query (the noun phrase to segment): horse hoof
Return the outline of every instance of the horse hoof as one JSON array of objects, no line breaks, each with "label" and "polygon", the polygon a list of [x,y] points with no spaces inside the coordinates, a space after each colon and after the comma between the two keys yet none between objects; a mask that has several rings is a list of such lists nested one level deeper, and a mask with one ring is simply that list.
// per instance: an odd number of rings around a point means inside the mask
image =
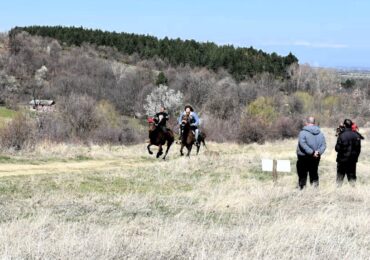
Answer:
[{"label": "horse hoof", "polygon": [[149,152],[150,155],[154,154],[152,153],[154,152]]}]

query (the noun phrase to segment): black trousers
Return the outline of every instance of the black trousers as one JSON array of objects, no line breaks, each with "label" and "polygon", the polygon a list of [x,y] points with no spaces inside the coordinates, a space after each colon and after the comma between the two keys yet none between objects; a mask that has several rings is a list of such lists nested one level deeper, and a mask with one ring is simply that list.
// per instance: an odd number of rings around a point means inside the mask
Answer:
[{"label": "black trousers", "polygon": [[347,175],[348,182],[355,182],[356,180],[356,162],[338,162],[337,165],[337,184],[340,185],[342,184],[344,179],[345,175]]},{"label": "black trousers", "polygon": [[299,188],[302,189],[306,186],[307,180],[307,176],[309,175],[311,185],[318,186],[319,182],[318,169],[320,158],[315,158],[311,156],[298,156],[297,165],[296,164],[297,169],[298,179]]}]

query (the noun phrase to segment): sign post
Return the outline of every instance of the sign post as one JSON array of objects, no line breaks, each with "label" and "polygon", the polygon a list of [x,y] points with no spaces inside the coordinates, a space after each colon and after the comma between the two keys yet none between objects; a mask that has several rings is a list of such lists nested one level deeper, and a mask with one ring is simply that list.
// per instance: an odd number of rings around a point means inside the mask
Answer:
[{"label": "sign post", "polygon": [[262,159],[262,171],[272,172],[272,174],[273,182],[276,183],[277,181],[278,176],[278,172],[291,172],[291,169],[290,160],[280,160],[272,159],[274,160],[268,159]]},{"label": "sign post", "polygon": [[277,181],[277,160],[274,159],[273,162],[273,167],[272,172],[273,182],[276,183]]}]

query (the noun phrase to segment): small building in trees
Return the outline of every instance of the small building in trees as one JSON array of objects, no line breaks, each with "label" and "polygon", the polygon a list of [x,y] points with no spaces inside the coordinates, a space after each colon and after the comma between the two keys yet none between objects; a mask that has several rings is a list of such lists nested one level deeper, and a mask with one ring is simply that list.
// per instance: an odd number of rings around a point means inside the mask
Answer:
[{"label": "small building in trees", "polygon": [[55,101],[53,100],[43,100],[35,99],[37,100],[32,100],[29,102],[30,110],[36,111],[39,112],[53,112],[55,109]]}]

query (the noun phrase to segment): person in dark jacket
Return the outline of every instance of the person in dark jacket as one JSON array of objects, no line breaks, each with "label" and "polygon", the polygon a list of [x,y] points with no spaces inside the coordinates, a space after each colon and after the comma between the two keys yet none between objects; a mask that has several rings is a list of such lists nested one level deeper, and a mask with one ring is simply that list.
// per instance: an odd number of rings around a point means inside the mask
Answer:
[{"label": "person in dark jacket", "polygon": [[318,167],[319,165],[321,155],[325,152],[326,146],[325,138],[319,127],[315,123],[315,117],[308,117],[302,130],[300,131],[297,149],[297,162],[298,184],[300,189],[302,189],[306,186],[307,178],[308,173],[310,178],[310,183],[316,187],[319,185]]},{"label": "person in dark jacket", "polygon": [[335,148],[335,150],[337,153],[337,185],[341,186],[344,178],[346,174],[349,182],[352,186],[356,181],[356,166],[361,150],[361,136],[356,132],[352,131],[352,127],[353,123],[350,119],[345,119],[343,124],[346,128],[339,134]]},{"label": "person in dark jacket", "polygon": [[161,112],[156,113],[154,117],[154,120],[159,129],[163,131],[165,133],[167,133],[167,128],[166,124],[169,119],[169,116],[164,106],[161,106],[160,111]]}]

